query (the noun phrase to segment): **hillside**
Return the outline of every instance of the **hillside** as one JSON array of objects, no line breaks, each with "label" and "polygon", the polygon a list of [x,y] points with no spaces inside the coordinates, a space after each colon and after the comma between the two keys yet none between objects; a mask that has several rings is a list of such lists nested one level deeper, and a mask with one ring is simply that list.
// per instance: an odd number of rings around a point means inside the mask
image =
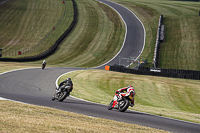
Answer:
[{"label": "hillside", "polygon": [[[78,21],[74,30],[66,39],[62,44],[56,53],[50,57],[46,59],[48,65],[65,66],[86,67],[90,67],[102,64],[102,63],[106,62],[116,54],[120,49],[124,39],[125,33],[125,29],[124,24],[117,13],[113,10],[107,6],[96,1],[85,0],[77,1],[78,11]],[[12,46],[13,50],[17,52],[19,48],[17,47],[22,47],[26,48],[27,46],[26,41],[23,46],[20,42],[13,43],[9,41],[10,45],[0,46],[0,47],[4,47],[3,52],[3,56],[5,56],[4,54],[8,49],[9,46]],[[52,45],[53,42],[52,39],[56,40],[58,38],[54,36],[51,36],[47,38],[48,43],[43,44],[39,49],[34,51],[38,52],[40,51],[45,47]],[[16,37],[12,35],[13,38],[17,38],[14,40],[29,40],[29,38],[22,38],[21,35]],[[62,14],[65,7],[59,8],[60,4],[63,6],[61,2],[59,2],[57,9]],[[52,25],[56,24],[56,21],[48,20],[48,17],[43,19],[47,21]],[[39,38],[32,38],[37,42],[31,43],[31,47],[36,46]],[[67,10],[66,14],[74,15],[70,13],[72,12],[71,5],[69,9],[67,6],[68,12]],[[30,1],[33,2],[23,6],[28,9],[28,5],[32,5],[36,1]],[[62,17],[59,15],[54,17],[58,20]],[[1,27],[4,28],[4,31],[2,34],[10,27]],[[11,28],[20,29],[19,25]],[[54,12],[54,9],[49,9],[49,12]],[[18,16],[20,18],[25,18],[28,16]],[[42,62],[40,61],[36,62],[31,63],[37,64]],[[42,21],[41,26],[47,24]],[[42,17],[40,13],[37,17]],[[23,27],[25,32],[27,27]],[[18,4],[13,1],[14,3],[10,2],[13,4]],[[23,13],[26,14],[26,12],[22,10]],[[11,54],[11,56],[15,57],[15,55]],[[52,0],[53,3],[57,1]],[[66,24],[66,21],[62,22]],[[43,32],[42,30],[37,32]],[[67,17],[66,15],[66,20],[68,20]],[[13,12],[9,10],[8,12]],[[49,32],[47,30],[46,34]],[[3,17],[6,19],[6,16]],[[9,51],[12,53],[12,50]],[[44,12],[47,10],[43,10]],[[50,31],[52,27],[51,25]],[[30,53],[29,55],[34,53]]]},{"label": "hillside", "polygon": [[[2,57],[18,57],[30,55],[34,55],[40,53],[48,48],[55,43],[55,42],[69,26],[71,24],[73,17],[73,10],[71,1],[66,1],[66,5],[61,2],[63,1],[47,0],[31,0],[27,1],[23,0],[12,0],[0,5],[0,44],[0,48],[3,48],[3,52]],[[18,51],[21,51],[22,55],[18,56]]]},{"label": "hillside", "polygon": [[159,67],[163,68],[174,69],[196,70],[200,70],[200,42],[199,38],[200,34],[200,15],[199,17],[200,2],[177,1],[161,0],[133,0],[135,1],[129,0],[111,0],[125,6],[134,12],[144,24],[146,32],[146,45],[141,58],[148,59],[148,66],[152,66],[153,57],[155,44],[156,42],[156,37],[158,25],[159,16],[161,15],[165,16],[163,22],[165,26],[165,38],[163,44],[161,42]]},{"label": "hillside", "polygon": [[[198,38],[200,34],[199,11],[200,3],[198,2],[175,1],[161,0],[136,0],[132,1],[118,0],[113,0],[113,1],[123,5],[134,12],[144,24],[146,33],[146,41],[145,48],[140,58],[149,60],[147,66],[152,66],[152,63],[156,38],[156,34],[158,26],[158,20],[161,13],[164,17],[165,33],[165,40],[161,45],[159,66],[162,68],[196,70],[200,70],[200,42]],[[96,1],[86,0],[76,0],[79,12],[77,25],[73,31],[66,39],[55,54],[46,59],[49,65],[63,66],[88,67],[93,67],[104,63],[114,56],[119,50],[123,42],[125,31],[124,25],[117,13],[108,7]],[[52,0],[50,1],[25,1],[21,0],[17,1],[8,2],[5,7],[1,6],[2,11],[0,14],[1,22],[0,29],[1,27],[0,35],[1,41],[0,48],[3,48],[3,57],[6,52],[6,56],[15,56],[18,50],[29,51],[40,43],[52,29],[60,20],[64,12],[64,3]],[[48,38],[47,41],[32,53],[29,54],[40,52],[50,46],[57,39],[60,34],[58,33]],[[67,7],[65,22],[67,21],[66,27],[70,24],[73,10],[68,0]],[[40,63],[42,61],[38,61],[33,63],[36,64]],[[64,28],[61,28],[61,33]]]}]

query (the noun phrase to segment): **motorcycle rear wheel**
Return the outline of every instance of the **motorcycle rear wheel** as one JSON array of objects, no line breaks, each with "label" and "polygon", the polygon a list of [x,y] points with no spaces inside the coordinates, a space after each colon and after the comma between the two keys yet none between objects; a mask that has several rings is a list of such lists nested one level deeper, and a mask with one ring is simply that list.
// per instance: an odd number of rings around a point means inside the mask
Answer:
[{"label": "motorcycle rear wheel", "polygon": [[[128,109],[129,105],[129,100],[127,99],[122,100],[124,101],[119,102],[119,111],[122,112],[126,111]],[[121,103],[122,102],[124,103]],[[122,105],[121,106],[121,104],[122,104]]]},{"label": "motorcycle rear wheel", "polygon": [[46,68],[45,67],[45,65],[42,65],[42,69]]}]

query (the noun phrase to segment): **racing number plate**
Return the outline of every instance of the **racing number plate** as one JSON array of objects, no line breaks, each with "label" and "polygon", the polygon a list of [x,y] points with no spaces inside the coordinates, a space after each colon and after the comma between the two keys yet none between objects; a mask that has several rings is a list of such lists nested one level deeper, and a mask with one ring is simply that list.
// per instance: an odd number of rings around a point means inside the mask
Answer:
[{"label": "racing number plate", "polygon": [[130,94],[129,98],[132,100],[133,100],[133,98]]}]

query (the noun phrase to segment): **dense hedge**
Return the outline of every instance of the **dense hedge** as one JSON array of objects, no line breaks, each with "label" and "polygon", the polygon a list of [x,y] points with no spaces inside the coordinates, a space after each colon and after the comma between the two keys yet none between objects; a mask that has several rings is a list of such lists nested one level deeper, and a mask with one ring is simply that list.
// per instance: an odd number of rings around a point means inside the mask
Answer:
[{"label": "dense hedge", "polygon": [[43,59],[49,56],[55,52],[58,47],[68,34],[71,32],[75,25],[77,21],[78,10],[77,7],[75,0],[72,0],[73,4],[74,12],[73,20],[71,24],[67,30],[63,33],[55,43],[54,45],[53,45],[48,49],[42,53],[38,54],[38,55],[26,57],[14,58],[0,58],[0,61],[18,62],[22,62],[35,61]]}]

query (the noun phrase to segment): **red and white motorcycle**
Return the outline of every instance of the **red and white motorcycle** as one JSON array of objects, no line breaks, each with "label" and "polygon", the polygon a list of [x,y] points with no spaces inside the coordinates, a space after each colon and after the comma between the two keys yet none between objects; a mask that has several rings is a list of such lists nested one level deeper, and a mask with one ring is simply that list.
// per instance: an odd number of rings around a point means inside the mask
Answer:
[{"label": "red and white motorcycle", "polygon": [[110,110],[114,108],[115,109],[117,109],[121,112],[123,112],[127,110],[129,106],[133,105],[132,106],[134,105],[130,103],[133,102],[135,93],[133,88],[129,88],[131,89],[128,89],[126,93],[122,93],[116,94],[115,95],[114,101],[113,99],[108,106],[108,110]]}]

